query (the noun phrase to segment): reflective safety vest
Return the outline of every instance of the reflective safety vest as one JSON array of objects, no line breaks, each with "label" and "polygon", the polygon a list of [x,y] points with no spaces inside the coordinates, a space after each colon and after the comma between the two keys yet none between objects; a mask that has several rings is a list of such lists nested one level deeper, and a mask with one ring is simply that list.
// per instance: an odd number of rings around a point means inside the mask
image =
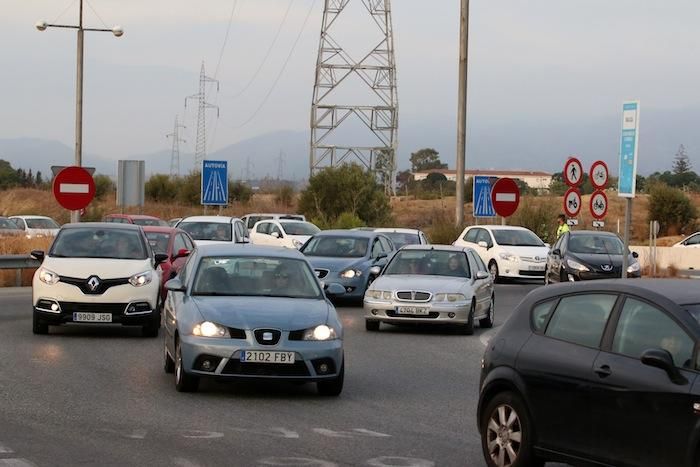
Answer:
[{"label": "reflective safety vest", "polygon": [[557,229],[557,238],[558,238],[563,234],[570,231],[570,230],[569,226],[565,223],[560,225],[559,225]]}]

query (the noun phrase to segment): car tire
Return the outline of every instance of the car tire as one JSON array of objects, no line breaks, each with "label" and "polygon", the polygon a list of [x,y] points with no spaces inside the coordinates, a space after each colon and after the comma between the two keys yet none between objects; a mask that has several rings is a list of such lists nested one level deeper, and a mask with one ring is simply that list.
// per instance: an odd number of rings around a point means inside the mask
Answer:
[{"label": "car tire", "polygon": [[344,380],[344,361],[338,375],[338,376],[330,380],[322,381],[317,381],[317,390],[319,395],[326,396],[337,396],[341,394],[343,388]]},{"label": "car tire", "polygon": [[544,276],[543,281],[545,286],[550,284],[548,274],[549,276],[549,273],[548,269],[545,268]]},{"label": "car tire", "polygon": [[479,320],[479,326],[482,328],[492,328],[494,324],[495,318],[495,299],[492,294],[490,301],[489,309],[486,317]]},{"label": "car tire", "polygon": [[176,348],[175,375],[175,382],[176,390],[180,392],[196,392],[199,385],[199,377],[187,373],[183,367],[182,361],[181,348],[179,343],[177,343]]},{"label": "car tire", "polygon": [[369,331],[374,332],[379,331],[380,327],[380,321],[374,320],[365,320],[365,325],[366,331]]},{"label": "car tire", "polygon": [[159,333],[160,323],[160,314],[154,317],[149,324],[142,326],[142,336],[144,337],[153,338],[157,337]]},{"label": "car tire", "polygon": [[489,267],[489,273],[491,274],[493,282],[498,284],[501,280],[501,279],[499,275],[499,270],[497,262],[495,260],[491,260],[488,267]]},{"label": "car tire", "polygon": [[469,311],[467,323],[461,326],[459,330],[462,335],[474,335],[474,324],[475,304],[473,300]]},{"label": "car tire", "polygon": [[164,370],[166,374],[173,374],[175,371],[175,362],[169,354],[167,350],[167,348],[164,344]]},{"label": "car tire", "polygon": [[32,328],[33,334],[41,335],[45,335],[49,333],[49,326],[46,322],[41,321],[36,312],[33,313]]},{"label": "car tire", "polygon": [[490,467],[506,465],[513,467],[520,467],[543,466],[543,462],[535,457],[533,450],[533,431],[526,407],[521,397],[513,392],[506,391],[498,394],[486,405],[480,425],[480,430],[482,450],[486,464]]}]

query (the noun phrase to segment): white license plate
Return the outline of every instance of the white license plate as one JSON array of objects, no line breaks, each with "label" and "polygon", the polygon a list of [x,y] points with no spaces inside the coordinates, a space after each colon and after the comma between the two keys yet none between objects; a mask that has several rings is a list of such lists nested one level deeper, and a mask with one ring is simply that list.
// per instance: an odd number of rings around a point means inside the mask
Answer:
[{"label": "white license plate", "polygon": [[97,322],[112,323],[112,314],[108,313],[99,313],[77,312],[73,312],[73,322]]},{"label": "white license plate", "polygon": [[534,265],[536,266],[531,266],[530,265],[529,270],[534,271],[544,271],[545,267],[544,265]]},{"label": "white license plate", "polygon": [[242,351],[240,361],[243,362],[266,363],[287,364],[293,364],[295,361],[295,353],[293,352],[258,351]]},{"label": "white license plate", "polygon": [[408,306],[400,306],[396,308],[396,314],[411,315],[429,315],[429,308],[424,307]]}]

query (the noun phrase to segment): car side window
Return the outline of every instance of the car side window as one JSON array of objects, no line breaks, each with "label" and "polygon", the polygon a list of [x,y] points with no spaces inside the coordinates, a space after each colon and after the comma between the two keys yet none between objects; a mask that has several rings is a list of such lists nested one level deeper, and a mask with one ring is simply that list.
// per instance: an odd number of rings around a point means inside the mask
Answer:
[{"label": "car side window", "polygon": [[534,330],[539,332],[543,332],[548,322],[555,305],[556,300],[550,300],[545,302],[537,304],[533,308],[531,312],[531,320],[532,326]]},{"label": "car side window", "polygon": [[626,298],[617,326],[611,351],[639,359],[644,351],[654,348],[667,350],[673,357],[674,364],[678,367],[692,368],[692,356],[694,345],[693,339],[674,320],[661,310],[643,301],[631,298]]},{"label": "car side window", "polygon": [[186,248],[191,251],[194,250],[195,246],[194,242],[192,240],[188,235],[184,234],[182,234],[184,238],[184,241],[186,245]]},{"label": "car side window", "polygon": [[482,241],[486,242],[487,246],[489,247],[493,246],[493,243],[491,239],[490,235],[487,230],[483,229],[475,229],[478,231],[477,236],[477,243]]},{"label": "car side window", "polygon": [[568,245],[568,241],[570,236],[567,232],[561,236],[561,242],[559,248],[563,255],[567,251]]},{"label": "car side window", "polygon": [[276,231],[280,238],[284,237],[283,236],[283,234],[281,230],[277,224],[273,223],[269,223],[270,228],[269,231],[270,234],[275,233]]},{"label": "car side window", "polygon": [[244,223],[240,221],[236,221],[235,224],[235,228],[241,241],[246,237],[248,237],[248,233],[247,228],[246,228]]},{"label": "car side window", "polygon": [[384,252],[388,254],[390,252],[394,249],[391,244],[389,240],[384,237],[379,237],[379,240],[382,248]]},{"label": "car side window", "polygon": [[189,249],[185,243],[185,239],[183,234],[178,234],[175,238],[173,246],[173,253],[176,254],[182,249]]},{"label": "car side window", "polygon": [[700,243],[700,235],[695,235],[686,240],[685,245],[695,245]]},{"label": "car side window", "polygon": [[26,230],[26,227],[23,220],[22,219],[14,218],[16,219],[11,219],[14,223],[19,229]]},{"label": "car side window", "polygon": [[468,253],[471,260],[472,265],[472,269],[476,271],[480,271],[487,272],[487,269],[485,265],[479,256],[472,251],[469,251]]},{"label": "car side window", "polygon": [[379,242],[379,238],[376,238],[373,242],[372,246],[371,255],[372,258],[376,258],[382,251],[381,243]]},{"label": "car side window", "polygon": [[268,228],[270,224],[271,223],[265,222],[260,222],[262,223],[258,223],[256,227],[256,231],[257,233],[268,234]]},{"label": "car side window", "polygon": [[590,347],[598,347],[609,316],[617,299],[617,295],[609,294],[581,294],[564,297],[560,300],[546,328],[545,335],[573,343]]},{"label": "car side window", "polygon": [[469,229],[463,238],[466,241],[472,243],[477,243],[477,239],[478,231],[480,229]]}]

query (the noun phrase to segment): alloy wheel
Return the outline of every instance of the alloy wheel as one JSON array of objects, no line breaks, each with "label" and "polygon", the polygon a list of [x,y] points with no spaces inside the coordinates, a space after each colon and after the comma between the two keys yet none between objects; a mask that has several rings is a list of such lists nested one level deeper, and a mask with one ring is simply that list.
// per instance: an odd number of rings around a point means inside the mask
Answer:
[{"label": "alloy wheel", "polygon": [[492,413],[487,426],[487,434],[488,452],[491,459],[494,464],[500,467],[505,467],[512,466],[518,459],[520,452],[523,434],[520,419],[514,408],[506,404],[501,404]]}]

